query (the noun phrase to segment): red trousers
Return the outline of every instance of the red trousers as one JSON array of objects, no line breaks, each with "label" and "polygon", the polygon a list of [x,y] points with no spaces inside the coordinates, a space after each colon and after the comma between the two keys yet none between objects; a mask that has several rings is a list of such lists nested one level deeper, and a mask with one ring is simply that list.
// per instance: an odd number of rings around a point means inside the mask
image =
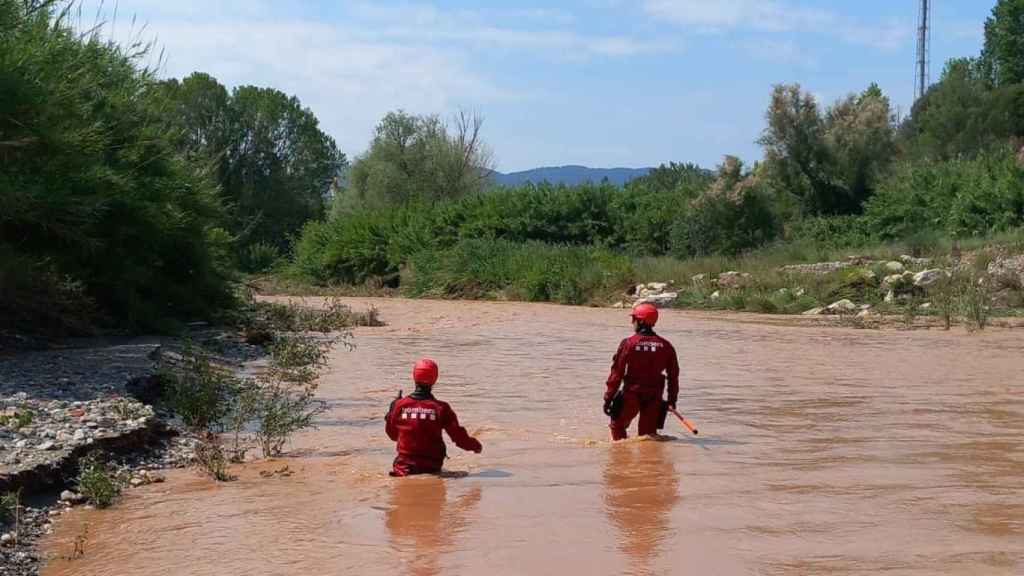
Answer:
[{"label": "red trousers", "polygon": [[638,434],[642,436],[655,435],[660,415],[661,401],[661,395],[643,395],[636,393],[626,392],[623,396],[623,405],[622,410],[618,418],[611,420],[610,427],[613,440],[621,440],[627,438],[627,430],[635,417],[639,414]]}]

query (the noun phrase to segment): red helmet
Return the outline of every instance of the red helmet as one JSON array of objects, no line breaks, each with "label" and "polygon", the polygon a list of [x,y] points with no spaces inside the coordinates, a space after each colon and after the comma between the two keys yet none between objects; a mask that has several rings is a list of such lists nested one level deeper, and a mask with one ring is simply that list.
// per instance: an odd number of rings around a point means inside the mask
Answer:
[{"label": "red helmet", "polygon": [[413,379],[416,384],[431,386],[435,384],[438,378],[439,371],[438,366],[433,360],[427,359],[422,359],[417,361],[413,369]]},{"label": "red helmet", "polygon": [[658,309],[654,305],[647,303],[642,303],[633,308],[631,315],[633,319],[637,320],[650,327],[654,327],[658,321],[659,315]]}]

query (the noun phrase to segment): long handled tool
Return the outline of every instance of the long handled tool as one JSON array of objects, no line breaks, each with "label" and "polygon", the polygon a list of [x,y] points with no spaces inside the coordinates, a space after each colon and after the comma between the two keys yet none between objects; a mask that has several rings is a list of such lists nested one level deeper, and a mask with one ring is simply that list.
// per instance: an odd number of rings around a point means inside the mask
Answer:
[{"label": "long handled tool", "polygon": [[670,412],[678,418],[684,427],[691,431],[694,435],[698,435],[698,431],[696,427],[676,410],[672,408],[669,408],[669,412]]}]

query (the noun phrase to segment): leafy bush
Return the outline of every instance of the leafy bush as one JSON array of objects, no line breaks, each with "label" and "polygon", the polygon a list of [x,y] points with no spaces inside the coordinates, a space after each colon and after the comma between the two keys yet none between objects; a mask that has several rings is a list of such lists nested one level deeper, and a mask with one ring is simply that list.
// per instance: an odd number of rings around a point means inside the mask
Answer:
[{"label": "leafy bush", "polygon": [[101,454],[94,452],[80,460],[77,491],[90,503],[99,508],[105,508],[111,506],[120,494],[122,488],[109,465],[103,458]]},{"label": "leafy bush", "polygon": [[[195,319],[231,303],[226,263],[220,260],[222,236],[217,230],[224,215],[214,183],[177,154],[172,143],[168,104],[157,91],[152,71],[140,68],[145,46],[122,47],[102,40],[100,31],[83,35],[70,24],[70,3],[0,0],[0,79],[0,167],[0,261],[14,257],[28,274],[20,288],[0,290],[0,309],[17,311],[13,317],[24,325],[38,315],[42,325],[75,333],[81,314],[69,314],[70,326],[62,326],[61,312],[76,303],[92,302],[118,324],[136,328],[166,328],[165,319]],[[37,296],[25,291],[35,286],[44,288]],[[57,304],[51,311],[45,308],[49,297]]]},{"label": "leafy bush", "polygon": [[213,365],[208,357],[191,345],[186,345],[182,355],[182,364],[173,370],[164,370],[160,376],[164,382],[164,396],[167,403],[189,428],[203,430],[219,427],[230,408],[230,402],[240,385],[239,380],[227,369]]},{"label": "leafy bush", "polygon": [[242,252],[241,263],[241,267],[243,271],[254,273],[266,272],[275,266],[281,258],[281,250],[276,246],[268,243],[258,242],[245,247]]},{"label": "leafy bush", "polygon": [[224,452],[219,440],[215,437],[211,437],[199,443],[195,450],[194,460],[197,466],[208,475],[215,480],[221,482],[226,482],[236,479],[228,472],[228,467],[229,461]]},{"label": "leafy bush", "polygon": [[865,217],[872,232],[885,239],[902,238],[923,230],[935,230],[957,237],[979,236],[1008,230],[1024,225],[1024,171],[1010,150],[984,154],[973,160],[955,160],[938,163],[931,162],[918,164],[906,163],[900,166],[881,184],[877,193],[867,204]]},{"label": "leafy bush", "polygon": [[603,292],[622,289],[632,281],[632,268],[627,258],[600,249],[545,245],[541,243],[517,243],[499,240],[465,240],[446,251],[424,251],[412,256],[403,285],[411,296],[439,296],[465,298],[484,298],[507,297],[531,301],[553,301],[565,304],[584,304]]},{"label": "leafy bush", "polygon": [[718,179],[713,187],[696,200],[683,220],[677,222],[673,230],[673,253],[678,259],[715,254],[736,254],[765,245],[779,237],[781,233],[781,223],[773,210],[773,206],[758,177],[743,174],[742,162],[733,157],[727,157],[726,162],[720,167]]}]

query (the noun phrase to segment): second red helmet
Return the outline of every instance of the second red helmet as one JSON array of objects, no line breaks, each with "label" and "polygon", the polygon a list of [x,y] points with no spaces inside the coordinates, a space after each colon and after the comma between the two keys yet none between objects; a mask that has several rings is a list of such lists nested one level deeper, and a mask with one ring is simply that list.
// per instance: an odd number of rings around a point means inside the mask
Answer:
[{"label": "second red helmet", "polygon": [[432,359],[422,359],[417,361],[413,369],[413,379],[415,383],[428,386],[433,386],[437,381],[439,373],[438,365]]},{"label": "second red helmet", "polygon": [[654,327],[658,321],[659,315],[658,309],[654,305],[647,303],[642,303],[632,309],[631,317],[650,327]]}]

